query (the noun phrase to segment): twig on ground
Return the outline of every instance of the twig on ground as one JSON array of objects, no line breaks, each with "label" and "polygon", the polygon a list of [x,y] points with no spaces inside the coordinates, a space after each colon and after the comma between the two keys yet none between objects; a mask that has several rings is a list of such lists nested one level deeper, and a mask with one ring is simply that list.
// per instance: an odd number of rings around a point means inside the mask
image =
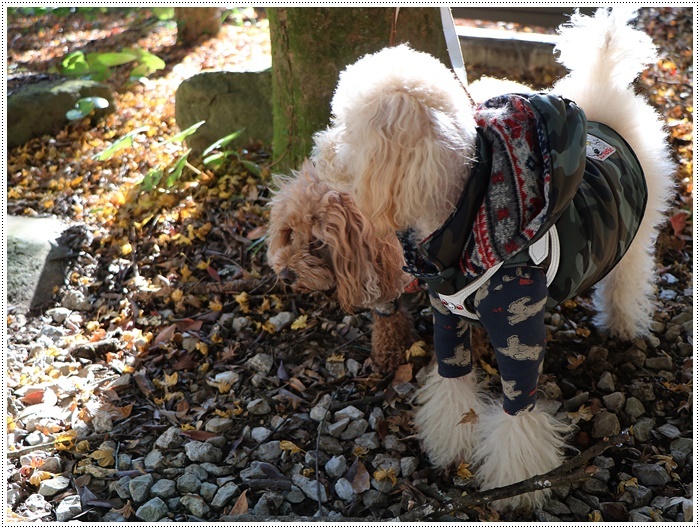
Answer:
[{"label": "twig on ground", "polygon": [[629,434],[625,432],[616,436],[607,438],[569,460],[555,469],[545,474],[539,475],[520,482],[459,498],[452,501],[440,508],[427,504],[412,510],[399,517],[399,521],[404,522],[420,521],[428,519],[432,519],[458,511],[526,493],[562,485],[575,483],[589,478],[599,470],[594,466],[580,468],[572,473],[572,470],[587,464],[589,460],[601,454],[609,448],[626,442],[629,438]]}]

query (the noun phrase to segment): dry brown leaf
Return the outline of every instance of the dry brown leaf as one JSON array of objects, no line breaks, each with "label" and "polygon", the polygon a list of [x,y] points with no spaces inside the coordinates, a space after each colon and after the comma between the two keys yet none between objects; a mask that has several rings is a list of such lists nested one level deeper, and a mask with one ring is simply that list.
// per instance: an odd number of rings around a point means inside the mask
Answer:
[{"label": "dry brown leaf", "polygon": [[291,454],[295,454],[300,452],[304,452],[304,451],[291,441],[282,440],[281,442],[280,440],[280,448],[285,451],[289,451]]},{"label": "dry brown leaf", "polygon": [[469,479],[473,477],[474,475],[469,468],[470,466],[469,464],[463,461],[462,461],[458,467],[457,470],[457,474],[460,478],[465,479]]},{"label": "dry brown leaf", "polygon": [[472,407],[469,411],[463,414],[461,419],[458,423],[458,425],[461,424],[472,424],[478,422],[478,415]]},{"label": "dry brown leaf", "polygon": [[385,481],[389,480],[392,482],[392,486],[396,486],[397,480],[395,469],[391,467],[387,469],[382,469],[376,470],[373,474],[374,479],[377,481]]},{"label": "dry brown leaf", "polygon": [[248,503],[246,495],[248,490],[245,490],[239,497],[229,513],[231,516],[244,514],[248,514]]},{"label": "dry brown leaf", "polygon": [[392,385],[396,385],[407,382],[411,381],[413,377],[413,364],[409,363],[401,365],[397,368],[394,377],[392,381]]}]

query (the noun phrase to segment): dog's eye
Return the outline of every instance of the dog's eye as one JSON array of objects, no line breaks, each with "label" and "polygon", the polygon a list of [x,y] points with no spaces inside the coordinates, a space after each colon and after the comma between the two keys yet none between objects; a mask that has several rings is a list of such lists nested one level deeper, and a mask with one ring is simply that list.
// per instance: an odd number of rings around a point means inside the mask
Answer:
[{"label": "dog's eye", "polygon": [[309,249],[313,251],[319,250],[325,245],[324,242],[319,239],[312,239],[309,244]]},{"label": "dog's eye", "polygon": [[294,239],[294,231],[290,229],[291,230],[285,230],[283,233],[283,239],[285,244],[290,244]]}]

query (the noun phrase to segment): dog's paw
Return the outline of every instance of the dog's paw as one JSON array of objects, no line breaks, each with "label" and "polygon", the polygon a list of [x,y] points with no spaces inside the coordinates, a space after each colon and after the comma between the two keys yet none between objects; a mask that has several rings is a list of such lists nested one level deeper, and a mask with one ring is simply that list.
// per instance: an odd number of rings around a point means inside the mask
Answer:
[{"label": "dog's paw", "polygon": [[[433,465],[445,467],[465,461],[470,461],[475,448],[475,424],[481,411],[484,406],[474,372],[462,377],[449,379],[439,375],[435,366],[415,399],[422,405],[415,415],[414,422],[417,429],[417,436],[421,441],[424,449]],[[472,415],[475,420],[464,420]]]},{"label": "dog's paw", "polygon": [[[476,435],[478,443],[474,456],[477,463],[476,475],[483,491],[509,485],[550,471],[560,465],[563,459],[564,438],[569,428],[542,411],[524,412],[514,416],[509,415],[495,405],[479,417]],[[549,490],[540,490],[493,502],[494,507],[500,510],[510,508],[540,508],[549,498]]]}]

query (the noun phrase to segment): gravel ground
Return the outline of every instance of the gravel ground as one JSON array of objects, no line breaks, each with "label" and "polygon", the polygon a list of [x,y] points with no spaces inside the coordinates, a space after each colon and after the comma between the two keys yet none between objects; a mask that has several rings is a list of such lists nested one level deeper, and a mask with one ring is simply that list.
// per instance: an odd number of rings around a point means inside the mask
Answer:
[{"label": "gravel ground", "polygon": [[[191,242],[184,260],[181,247],[158,238],[162,255],[142,241],[131,240],[137,255],[128,259],[116,252],[118,221],[109,230],[88,225],[79,237],[69,276],[50,308],[27,316],[11,310],[8,319],[7,373],[8,455],[6,464],[8,519],[16,521],[195,521],[414,520],[472,521],[607,522],[687,521],[692,514],[693,480],[693,311],[691,223],[666,227],[659,241],[658,305],[650,337],[632,342],[613,341],[593,328],[590,299],[580,297],[547,314],[550,337],[539,403],[572,427],[570,458],[621,434],[620,441],[581,465],[588,475],[572,483],[568,472],[559,472],[550,502],[541,511],[498,513],[486,506],[460,503],[479,494],[468,467],[439,470],[429,466],[414,435],[412,398],[424,379],[431,352],[431,321],[424,292],[403,300],[426,344],[396,373],[382,378],[368,370],[370,314],[343,315],[332,297],[297,295],[281,290],[254,243],[265,223],[266,182],[247,174],[235,190],[246,198],[222,198],[214,207],[207,197],[217,184],[200,180],[173,193],[175,201],[207,203],[218,223],[204,239],[191,234],[203,224],[189,224]],[[687,23],[685,11],[662,10],[658,16],[646,13],[645,24],[654,31]],[[479,347],[480,363],[491,389],[500,391],[488,346]],[[163,209],[171,233],[187,233],[190,216]],[[680,190],[672,214],[693,205],[688,191]],[[181,267],[189,262],[199,284],[188,282]],[[657,84],[641,86],[651,98],[660,97]],[[200,256],[207,256],[210,268],[194,269]],[[675,138],[674,150],[688,147],[684,140]],[[185,292],[182,302],[174,296],[179,285]]]}]

